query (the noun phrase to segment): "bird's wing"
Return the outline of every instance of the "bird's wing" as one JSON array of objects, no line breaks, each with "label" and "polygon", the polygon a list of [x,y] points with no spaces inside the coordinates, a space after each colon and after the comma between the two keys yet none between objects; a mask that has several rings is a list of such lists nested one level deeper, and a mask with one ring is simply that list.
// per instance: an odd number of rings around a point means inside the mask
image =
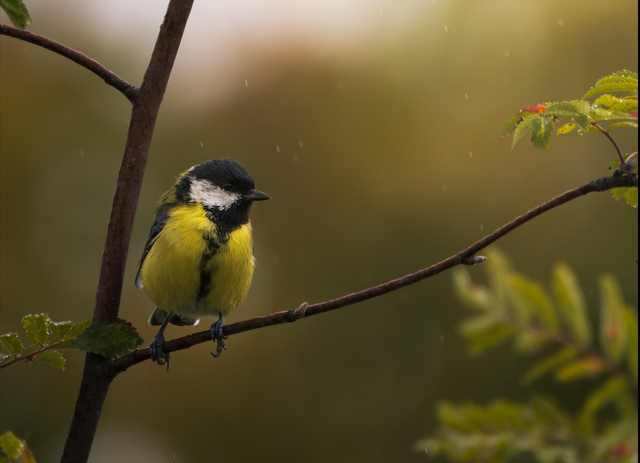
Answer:
[{"label": "bird's wing", "polygon": [[143,284],[141,274],[142,265],[145,259],[152,247],[161,231],[162,231],[168,220],[170,215],[170,209],[166,209],[161,213],[159,211],[153,224],[141,258],[139,264],[138,270],[135,281],[136,286],[139,290],[143,288]]}]

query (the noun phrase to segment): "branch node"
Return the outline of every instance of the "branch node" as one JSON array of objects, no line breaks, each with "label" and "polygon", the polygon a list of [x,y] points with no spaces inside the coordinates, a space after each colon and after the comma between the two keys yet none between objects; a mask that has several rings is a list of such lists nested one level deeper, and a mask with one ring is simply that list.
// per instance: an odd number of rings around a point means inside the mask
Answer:
[{"label": "branch node", "polygon": [[298,308],[294,310],[290,310],[286,312],[286,321],[292,323],[300,319],[305,317],[308,306],[308,302],[303,302]]},{"label": "branch node", "polygon": [[486,262],[487,261],[487,257],[483,256],[473,256],[469,257],[463,257],[461,260],[461,264],[469,266],[480,265]]}]

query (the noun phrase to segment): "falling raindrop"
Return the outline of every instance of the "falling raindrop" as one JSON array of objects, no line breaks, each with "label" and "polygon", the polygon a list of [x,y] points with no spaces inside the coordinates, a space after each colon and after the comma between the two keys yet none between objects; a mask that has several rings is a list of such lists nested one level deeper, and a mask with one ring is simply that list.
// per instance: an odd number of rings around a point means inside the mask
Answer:
[{"label": "falling raindrop", "polygon": [[383,13],[382,8],[380,8],[380,13],[382,16]]},{"label": "falling raindrop", "polygon": [[249,87],[248,86],[248,81],[249,80],[245,79],[245,86]]},{"label": "falling raindrop", "polygon": [[444,184],[441,185],[442,190],[444,193],[448,192],[448,186]]},{"label": "falling raindrop", "polygon": [[80,150],[79,152],[80,156],[84,156],[84,150]]},{"label": "falling raindrop", "polygon": [[343,90],[345,86],[344,82],[340,81],[337,81],[336,84],[336,88],[339,90]]},{"label": "falling raindrop", "polygon": [[480,230],[483,231],[484,229],[484,228],[483,224],[480,224]]},{"label": "falling raindrop", "polygon": [[446,25],[444,26],[445,32],[448,32],[448,27]]},{"label": "falling raindrop", "polygon": [[202,148],[204,147],[203,144],[203,142],[200,143]]},{"label": "falling raindrop", "polygon": [[280,148],[279,145],[276,145],[276,149],[278,153],[280,152]]},{"label": "falling raindrop", "polygon": [[465,97],[468,101],[469,97],[468,99],[468,94],[465,94]]},{"label": "falling raindrop", "polygon": [[469,152],[470,159],[471,158],[473,157],[473,153],[471,152]]},{"label": "falling raindrop", "polygon": [[504,50],[504,54],[506,58],[509,58],[510,56],[510,52],[508,50]]},{"label": "falling raindrop", "polygon": [[559,27],[563,27],[564,26],[564,22],[563,19],[559,18],[557,19],[557,23]]},{"label": "falling raindrop", "polygon": [[299,140],[298,143],[301,149],[303,146],[303,141],[301,140]]},{"label": "falling raindrop", "polygon": [[440,338],[443,343],[444,341],[444,335],[440,335],[442,336]]},{"label": "falling raindrop", "polygon": [[299,160],[299,156],[298,154],[294,154],[292,158],[294,162],[298,162]]}]

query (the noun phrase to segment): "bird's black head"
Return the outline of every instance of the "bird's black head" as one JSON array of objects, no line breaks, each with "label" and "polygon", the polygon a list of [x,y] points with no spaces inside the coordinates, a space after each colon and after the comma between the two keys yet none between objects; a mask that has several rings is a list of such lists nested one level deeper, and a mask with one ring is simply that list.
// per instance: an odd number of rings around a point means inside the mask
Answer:
[{"label": "bird's black head", "polygon": [[176,185],[178,197],[186,202],[199,203],[218,220],[230,220],[235,223],[247,223],[249,211],[253,202],[270,199],[268,195],[255,189],[255,185],[253,179],[244,167],[230,158],[214,159],[195,166],[188,170]]}]

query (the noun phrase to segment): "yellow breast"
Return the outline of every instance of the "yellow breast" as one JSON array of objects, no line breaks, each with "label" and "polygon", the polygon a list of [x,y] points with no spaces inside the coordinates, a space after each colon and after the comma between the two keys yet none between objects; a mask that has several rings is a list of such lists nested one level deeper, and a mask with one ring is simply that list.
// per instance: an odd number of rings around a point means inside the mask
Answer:
[{"label": "yellow breast", "polygon": [[252,239],[250,223],[244,224],[229,234],[227,242],[220,242],[217,237],[215,224],[207,218],[205,209],[199,204],[183,204],[172,209],[168,221],[156,240],[144,261],[141,270],[142,281],[147,294],[158,307],[178,314],[194,316],[228,314],[240,305],[248,293],[254,270],[254,260],[252,254]]}]

